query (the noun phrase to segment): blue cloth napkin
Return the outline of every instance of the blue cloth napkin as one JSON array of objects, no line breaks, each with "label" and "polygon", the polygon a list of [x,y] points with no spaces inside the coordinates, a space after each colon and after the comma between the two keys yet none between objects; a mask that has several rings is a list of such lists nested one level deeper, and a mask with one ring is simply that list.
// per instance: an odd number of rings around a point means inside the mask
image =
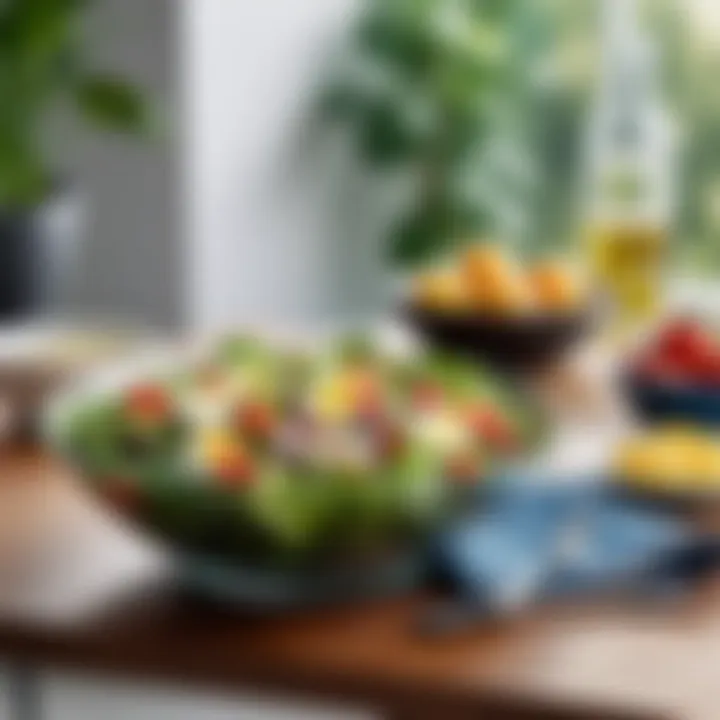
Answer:
[{"label": "blue cloth napkin", "polygon": [[549,599],[590,596],[619,589],[656,592],[685,586],[697,576],[720,564],[720,539],[696,532],[681,520],[663,512],[625,500],[605,485],[596,482],[569,486],[539,486],[528,483],[514,483],[491,490],[478,509],[441,536],[433,554],[433,565],[460,601],[473,604],[479,613],[498,614]]}]

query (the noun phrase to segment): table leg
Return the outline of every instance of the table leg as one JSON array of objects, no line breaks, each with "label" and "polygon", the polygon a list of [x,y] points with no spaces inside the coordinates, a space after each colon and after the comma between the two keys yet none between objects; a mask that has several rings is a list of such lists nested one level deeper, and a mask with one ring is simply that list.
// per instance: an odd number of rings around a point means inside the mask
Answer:
[{"label": "table leg", "polygon": [[12,663],[9,669],[9,694],[10,720],[42,720],[42,700],[40,683],[37,670],[30,666],[20,663]]}]

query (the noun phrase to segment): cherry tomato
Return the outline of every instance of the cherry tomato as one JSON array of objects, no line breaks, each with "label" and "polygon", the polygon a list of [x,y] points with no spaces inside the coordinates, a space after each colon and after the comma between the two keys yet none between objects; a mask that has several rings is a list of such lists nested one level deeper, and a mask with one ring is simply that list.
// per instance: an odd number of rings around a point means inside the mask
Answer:
[{"label": "cherry tomato", "polygon": [[220,459],[216,462],[212,471],[222,486],[231,489],[242,488],[252,483],[255,478],[255,470],[252,461],[248,455],[242,451],[238,451]]},{"label": "cherry tomato", "polygon": [[125,406],[126,412],[130,419],[145,424],[158,424],[166,420],[171,416],[173,407],[171,398],[168,393],[162,386],[153,384],[135,386],[128,391],[125,398]]},{"label": "cherry tomato", "polygon": [[468,413],[468,421],[473,432],[493,449],[505,452],[509,452],[516,449],[518,440],[515,430],[510,422],[498,408],[486,404],[470,409]]},{"label": "cherry tomato", "polygon": [[276,426],[277,422],[276,414],[273,407],[267,403],[259,401],[249,401],[240,406],[237,413],[236,424],[239,431],[248,438],[256,440],[267,440],[272,434]]},{"label": "cherry tomato", "polygon": [[436,408],[441,405],[444,399],[444,393],[442,387],[431,382],[423,382],[415,386],[412,391],[411,400],[413,408],[420,411],[428,411]]}]

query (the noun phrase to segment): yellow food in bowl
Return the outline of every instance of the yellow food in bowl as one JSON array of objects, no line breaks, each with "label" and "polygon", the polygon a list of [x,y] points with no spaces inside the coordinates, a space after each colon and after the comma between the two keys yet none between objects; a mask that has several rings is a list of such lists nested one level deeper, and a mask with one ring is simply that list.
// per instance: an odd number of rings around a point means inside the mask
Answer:
[{"label": "yellow food in bowl", "polygon": [[461,271],[467,287],[467,292],[476,307],[497,314],[514,314],[532,309],[532,293],[518,263],[497,248],[491,246],[471,248],[465,255]]},{"label": "yellow food in bowl", "polygon": [[472,247],[466,251],[461,262],[461,271],[468,287],[472,289],[479,289],[490,286],[497,286],[518,271],[516,265],[503,249],[490,245],[481,245]]},{"label": "yellow food in bowl", "polygon": [[465,286],[459,275],[454,270],[441,270],[426,273],[418,277],[415,284],[415,298],[420,306],[439,311],[462,311],[470,307],[469,297]]},{"label": "yellow food in bowl", "polygon": [[654,488],[660,490],[698,491],[708,489],[720,489],[720,439],[699,429],[689,428],[665,428],[628,441],[618,451],[614,464],[614,475],[627,485]]},{"label": "yellow food in bowl", "polygon": [[536,301],[539,307],[550,310],[566,310],[575,308],[581,305],[584,293],[579,279],[570,269],[561,263],[555,262],[546,262],[537,265],[529,271],[529,282]]},{"label": "yellow food in bowl", "polygon": [[536,313],[567,311],[582,307],[588,293],[580,278],[563,263],[555,261],[546,261],[526,270],[520,262],[505,250],[495,245],[481,244],[468,248],[458,260],[449,266],[421,274],[416,280],[414,298],[418,306],[437,311],[481,313],[500,317]]}]

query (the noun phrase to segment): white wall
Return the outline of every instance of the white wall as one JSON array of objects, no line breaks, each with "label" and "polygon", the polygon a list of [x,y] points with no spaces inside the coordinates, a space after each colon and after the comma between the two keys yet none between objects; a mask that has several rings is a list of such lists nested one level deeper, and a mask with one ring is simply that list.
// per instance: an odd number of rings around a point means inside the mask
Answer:
[{"label": "white wall", "polygon": [[172,133],[177,114],[178,62],[178,13],[181,3],[171,0],[98,0],[89,19],[87,31],[89,54],[97,68],[121,72],[137,82],[167,115],[168,135],[161,141],[149,142],[62,128],[57,134],[60,162],[77,181],[85,197],[88,216],[87,238],[77,293],[84,309],[147,322],[153,325],[172,326],[182,321],[182,246],[179,239],[178,192],[178,168],[181,149]]},{"label": "white wall", "polygon": [[[184,191],[190,255],[189,280],[192,290],[188,310],[194,326],[224,326],[249,321],[312,321],[339,315],[355,274],[363,274],[362,262],[350,268],[343,261],[344,246],[354,241],[338,220],[338,184],[349,164],[341,140],[318,131],[312,115],[319,82],[326,76],[330,59],[357,5],[356,0],[266,0],[262,2],[198,0],[187,4],[183,27],[186,47],[185,141],[187,148]],[[352,202],[357,210],[363,203],[362,190],[355,189]]]},{"label": "white wall", "polygon": [[367,315],[383,305],[379,244],[384,224],[377,200],[386,196],[383,184],[361,172],[349,155],[346,140],[320,129],[312,114],[320,83],[327,77],[335,48],[344,41],[348,23],[358,5],[358,0],[135,0],[101,0],[90,24],[93,54],[106,66],[136,78],[167,112],[168,138],[158,144],[87,134],[64,149],[65,164],[74,169],[87,194],[90,217],[89,240],[84,258],[80,295],[84,308],[165,326],[218,327],[253,321],[305,322],[353,314]]}]

